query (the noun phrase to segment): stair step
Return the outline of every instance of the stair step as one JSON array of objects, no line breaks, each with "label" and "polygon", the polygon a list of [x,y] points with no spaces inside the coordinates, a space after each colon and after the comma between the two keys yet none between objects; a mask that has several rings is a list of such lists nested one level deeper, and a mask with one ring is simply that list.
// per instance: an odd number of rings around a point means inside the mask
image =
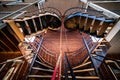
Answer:
[{"label": "stair step", "polygon": [[98,52],[102,52],[104,50],[100,49],[96,49],[93,51]]},{"label": "stair step", "polygon": [[53,72],[53,70],[40,68],[36,67],[32,67],[32,69],[43,71],[49,72]]},{"label": "stair step", "polygon": [[[96,79],[94,80],[98,79],[99,80],[99,77],[95,76],[76,76],[76,79],[83,79],[81,80],[86,79],[93,80]],[[72,76],[68,76],[68,78],[72,78]],[[62,77],[65,78],[65,76]]]},{"label": "stair step", "polygon": [[51,78],[53,76],[51,75],[28,75],[29,79],[31,77],[33,77],[36,78],[34,77],[39,78]]},{"label": "stair step", "polygon": [[109,42],[104,40],[102,41],[100,42],[102,43],[107,43]]},{"label": "stair step", "polygon": [[105,47],[107,45],[104,44],[100,44],[102,45],[98,45],[98,47]]},{"label": "stair step", "polygon": [[36,62],[41,65],[42,65],[51,69],[52,69],[54,68],[46,64],[42,63],[41,62],[36,60],[35,62]]},{"label": "stair step", "polygon": [[[90,68],[88,69],[76,70],[72,71],[75,73],[84,72],[94,71],[94,68]],[[70,73],[70,71],[67,72]]]},{"label": "stair step", "polygon": [[98,56],[96,54],[92,54],[93,58],[94,57]]},{"label": "stair step", "polygon": [[83,64],[79,65],[75,67],[72,68],[75,69],[88,65],[91,64],[90,60],[89,62],[87,62]]}]

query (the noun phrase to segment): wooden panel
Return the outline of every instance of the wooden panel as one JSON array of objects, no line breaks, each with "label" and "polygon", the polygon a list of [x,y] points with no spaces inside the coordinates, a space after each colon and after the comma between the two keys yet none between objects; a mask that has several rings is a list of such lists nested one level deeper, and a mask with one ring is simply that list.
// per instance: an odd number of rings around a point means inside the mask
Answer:
[{"label": "wooden panel", "polygon": [[86,24],[87,19],[88,15],[87,13],[83,13],[81,17],[79,28],[82,29],[83,29],[83,28]]},{"label": "wooden panel", "polygon": [[84,26],[84,31],[88,31],[93,22],[95,18],[95,16],[88,16],[87,22],[85,28]]},{"label": "wooden panel", "polygon": [[48,27],[46,20],[46,16],[45,15],[40,17],[42,24],[43,29],[49,28]]},{"label": "wooden panel", "polygon": [[42,30],[41,24],[40,20],[38,16],[34,16],[32,17],[37,29],[37,31]]},{"label": "wooden panel", "polygon": [[12,51],[10,47],[2,41],[0,41],[0,47],[2,50],[3,51]]},{"label": "wooden panel", "polygon": [[98,36],[102,36],[105,32],[109,25],[110,24],[115,22],[115,20],[113,19],[105,19],[105,20],[100,28],[98,32]]},{"label": "wooden panel", "polygon": [[20,41],[23,41],[24,39],[24,37],[22,33],[19,29],[17,25],[15,24],[14,20],[8,20],[7,22],[10,26],[11,28],[14,32]]},{"label": "wooden panel", "polygon": [[93,25],[91,30],[90,33],[93,33],[91,34],[95,33],[100,25],[100,23],[105,19],[102,17],[98,18],[96,18]]},{"label": "wooden panel", "polygon": [[31,34],[32,33],[35,33],[36,31],[32,18],[26,18],[23,20],[25,20],[27,25],[30,29]]},{"label": "wooden panel", "polygon": [[17,47],[19,43],[19,39],[17,39],[17,37],[14,32],[9,28],[11,27],[7,25],[7,27],[3,28],[2,31],[6,36],[9,36],[10,40],[13,42],[16,47]]},{"label": "wooden panel", "polygon": [[11,51],[15,51],[19,49],[15,46],[14,42],[12,42],[9,36],[10,35],[5,35],[5,33],[3,33],[0,29],[0,40],[11,49],[13,50]]},{"label": "wooden panel", "polygon": [[25,23],[26,22],[21,19],[16,19],[15,22],[17,24],[19,24],[20,28],[22,28],[24,36],[27,35],[29,35],[29,32]]}]

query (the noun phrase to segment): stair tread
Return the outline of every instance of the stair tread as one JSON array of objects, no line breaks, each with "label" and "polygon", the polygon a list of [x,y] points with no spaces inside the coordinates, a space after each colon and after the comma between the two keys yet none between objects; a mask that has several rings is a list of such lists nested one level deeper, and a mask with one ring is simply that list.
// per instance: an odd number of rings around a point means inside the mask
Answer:
[{"label": "stair tread", "polygon": [[53,70],[49,69],[45,69],[37,67],[32,67],[32,69],[34,69],[44,71],[53,72]]},{"label": "stair tread", "polygon": [[[88,68],[88,69],[76,70],[72,71],[75,73],[80,72],[85,72],[94,71],[94,68]],[[70,73],[70,71],[67,72]]]},{"label": "stair tread", "polygon": [[51,78],[53,76],[51,75],[28,75],[28,77],[34,77],[45,78]]},{"label": "stair tread", "polygon": [[[97,76],[76,76],[76,79],[93,79],[91,80],[95,79],[99,79],[99,77]],[[72,76],[68,76],[68,78],[72,78]],[[63,78],[65,77],[64,75]]]},{"label": "stair tread", "polygon": [[97,49],[93,50],[97,52],[98,51],[104,51],[101,49]]}]

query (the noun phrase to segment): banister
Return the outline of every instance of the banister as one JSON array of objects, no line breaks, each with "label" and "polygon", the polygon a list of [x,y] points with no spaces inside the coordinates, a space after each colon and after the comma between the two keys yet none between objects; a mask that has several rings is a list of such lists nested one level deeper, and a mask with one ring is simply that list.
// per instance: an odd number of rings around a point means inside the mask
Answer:
[{"label": "banister", "polygon": [[[67,9],[64,13],[64,15],[70,15],[72,13],[68,14],[66,14],[70,11],[74,10],[76,11],[73,12],[79,11],[77,12],[81,12],[82,10],[86,11],[85,10],[88,12],[89,11],[97,12],[102,15],[103,11],[98,11],[91,9],[86,8],[88,9],[80,7],[79,7],[74,7]],[[75,10],[75,9],[76,9],[76,10]]]},{"label": "banister", "polygon": [[[62,14],[57,8],[51,7],[44,7],[44,8],[33,10],[25,13],[27,14],[28,13],[35,12],[40,10],[43,11],[38,13],[45,13],[49,12],[50,13],[55,14],[60,17],[58,18],[61,18]],[[53,11],[51,11],[52,10],[53,8]],[[50,8],[50,11],[49,10]],[[56,11],[56,12],[55,13],[55,11]]]},{"label": "banister", "polygon": [[[41,47],[43,40],[43,36],[40,42],[39,41],[38,47],[36,51],[36,54],[34,56],[30,65],[30,67],[27,74],[30,74],[32,69],[32,65],[33,66],[38,54],[41,48]],[[26,80],[27,78],[29,76],[26,76]]]},{"label": "banister", "polygon": [[[92,63],[95,70],[95,73],[99,76],[98,70],[93,61],[91,53],[92,51],[89,47],[86,40],[85,39],[83,35],[82,37],[83,41],[87,49],[88,53],[90,57],[90,59]],[[93,47],[94,47],[94,46],[93,45]]]}]

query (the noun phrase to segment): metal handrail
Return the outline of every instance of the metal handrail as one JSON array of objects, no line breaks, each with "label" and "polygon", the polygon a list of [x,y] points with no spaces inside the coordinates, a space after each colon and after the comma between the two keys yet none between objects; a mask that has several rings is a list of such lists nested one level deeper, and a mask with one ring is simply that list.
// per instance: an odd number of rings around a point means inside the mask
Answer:
[{"label": "metal handrail", "polygon": [[[90,57],[90,59],[92,63],[95,70],[96,75],[100,76],[99,75],[97,68],[94,64],[91,53],[92,51],[93,50],[88,47],[90,46],[88,46],[86,41],[84,37],[82,37],[84,43],[87,49],[88,53],[88,54]],[[94,49],[94,45],[92,48]]]},{"label": "metal handrail", "polygon": [[[37,49],[35,54],[30,65],[30,67],[27,74],[30,74],[32,69],[32,65],[33,66],[36,59],[41,48],[41,47],[43,40],[43,36],[42,38]],[[26,78],[27,80],[27,75]]]},{"label": "metal handrail", "polygon": [[[80,7],[73,7],[68,9],[64,12],[65,17],[66,16],[77,12],[83,12],[83,13],[87,11],[87,12],[90,11],[98,13],[102,15],[103,16],[102,12],[103,14],[103,11],[97,11],[92,9],[88,9]],[[74,10],[75,10],[75,11],[74,12]],[[70,12],[70,13],[69,14],[69,12]]]},{"label": "metal handrail", "polygon": [[[57,8],[54,8],[54,7],[45,7],[40,9],[33,10],[25,13],[25,14],[29,14],[29,13],[31,14],[31,13],[33,13],[33,16],[35,12],[38,12],[38,14],[42,14],[42,13],[44,14],[45,13],[48,12],[48,13],[53,13],[53,14],[56,14],[60,19],[62,15],[62,13]],[[41,12],[38,11],[41,10]],[[34,13],[33,12],[34,12]]]}]

